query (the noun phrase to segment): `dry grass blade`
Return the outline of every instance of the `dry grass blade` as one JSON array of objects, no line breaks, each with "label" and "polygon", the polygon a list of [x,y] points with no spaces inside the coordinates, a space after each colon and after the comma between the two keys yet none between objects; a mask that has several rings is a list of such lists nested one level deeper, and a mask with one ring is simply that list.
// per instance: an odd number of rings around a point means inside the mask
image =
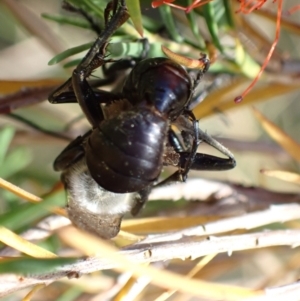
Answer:
[{"label": "dry grass blade", "polygon": [[[205,266],[218,254],[210,254],[199,260],[195,267],[186,275],[187,276],[185,277],[192,278]],[[178,291],[176,290],[169,291],[171,290],[167,291],[162,294],[157,298],[153,301],[164,301],[168,299],[170,297]]]},{"label": "dry grass blade", "polygon": [[[52,216],[47,217],[35,225],[35,227],[27,230],[23,233],[21,235],[22,238],[28,241],[35,241],[45,239],[52,235],[54,231],[55,231],[64,227],[70,225],[70,220],[63,216],[56,215],[52,215]],[[0,251],[0,256],[15,256],[17,252],[15,249],[12,249],[8,247],[6,248],[2,248]]]},{"label": "dry grass blade", "polygon": [[268,176],[269,176],[285,181],[297,184],[299,185],[300,183],[300,175],[298,174],[286,171],[278,170],[261,170],[262,173]]},{"label": "dry grass blade", "polygon": [[58,234],[61,240],[66,244],[79,251],[84,255],[93,256],[97,254],[102,245],[101,241],[96,237],[85,232],[70,226],[71,227],[66,227],[62,229],[58,232]]},{"label": "dry grass blade", "polygon": [[289,136],[277,126],[256,109],[254,107],[253,109],[254,113],[257,118],[263,127],[272,138],[283,148],[296,160],[300,162],[300,144],[298,143]]},{"label": "dry grass blade", "polygon": [[238,92],[242,90],[243,86],[244,86],[249,82],[245,79],[238,79],[228,85],[223,87],[211,93],[205,98],[201,104],[196,107],[193,111],[193,112],[198,120],[199,119],[206,117],[215,113],[219,108],[221,106],[225,103],[229,102],[233,105],[231,106],[236,106],[236,105],[233,101],[234,96],[238,94]]},{"label": "dry grass blade", "polygon": [[[0,187],[11,192],[17,196],[28,201],[32,203],[40,203],[43,199],[30,193],[19,187],[1,178],[0,179]],[[66,213],[64,209],[57,207],[53,207],[49,208],[44,208],[47,210],[59,215],[66,216]],[[56,184],[46,196],[56,191],[58,191],[62,189],[61,183]]]},{"label": "dry grass blade", "polygon": [[[135,277],[130,277],[123,287],[121,289],[117,295],[115,296],[114,301],[124,301],[124,300],[128,301],[132,301],[136,300],[136,298],[151,281],[150,277],[145,276],[137,278]],[[145,265],[146,267],[150,264],[146,263]]]},{"label": "dry grass blade", "polygon": [[30,301],[35,293],[39,290],[43,288],[44,286],[45,288],[45,284],[41,284],[34,286],[34,288],[21,300],[24,301]]},{"label": "dry grass blade", "polygon": [[54,87],[62,84],[62,80],[57,79],[39,79],[41,80],[27,81],[18,81],[0,80],[0,93],[3,94],[13,93],[21,90],[22,89],[31,87],[32,88]]},{"label": "dry grass blade", "polygon": [[188,217],[156,217],[150,218],[132,219],[124,220],[122,224],[122,229],[130,232],[139,233],[145,233],[154,232],[158,233],[160,232],[164,232],[176,229],[180,229],[193,226],[210,221],[218,219],[217,217],[207,216],[198,216],[196,217],[190,216]]},{"label": "dry grass blade", "polygon": [[38,258],[53,258],[57,257],[57,255],[28,241],[24,239],[18,235],[8,229],[4,227],[0,226],[0,241],[9,246],[20,251],[21,252],[33,257]]},{"label": "dry grass blade", "polygon": [[137,235],[133,234],[132,233],[121,230],[118,234],[116,238],[113,239],[117,242],[117,244],[118,246],[125,245],[121,243],[124,242],[126,242],[127,245],[129,241],[130,243],[138,241],[143,238],[142,237]]},{"label": "dry grass blade", "polygon": [[299,90],[299,85],[291,85],[278,83],[253,89],[249,93],[242,102],[237,105],[233,100],[234,96],[238,94],[248,82],[247,80],[243,79],[238,79],[231,83],[230,85],[217,90],[208,95],[202,103],[193,110],[193,111],[198,120],[216,113],[214,112],[224,112],[235,107],[248,105],[263,101],[278,96],[295,91],[295,90]]},{"label": "dry grass blade", "polygon": [[1,178],[0,179],[0,187],[7,190],[11,192],[19,197],[29,201],[33,203],[37,203],[42,201],[42,199],[30,193],[11,183]]}]

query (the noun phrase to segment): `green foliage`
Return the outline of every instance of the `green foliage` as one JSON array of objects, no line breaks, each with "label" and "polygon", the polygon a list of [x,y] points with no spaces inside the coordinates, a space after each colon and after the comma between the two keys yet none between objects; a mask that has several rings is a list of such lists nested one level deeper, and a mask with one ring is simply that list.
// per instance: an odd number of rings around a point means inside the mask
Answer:
[{"label": "green foliage", "polygon": [[1,144],[0,153],[0,177],[4,178],[8,178],[16,174],[21,170],[25,168],[30,162],[32,158],[30,153],[27,147],[18,147],[13,149],[9,151],[10,144],[14,136],[15,131],[13,127],[4,127],[0,132],[0,146]]},{"label": "green foliage", "polygon": [[[251,78],[256,75],[259,65],[241,48],[239,43],[235,44],[234,49],[221,43],[220,36],[228,36],[234,30],[235,26],[233,19],[233,7],[225,0],[216,0],[193,10],[189,14],[185,14],[179,19],[172,9],[165,4],[156,9],[160,14],[160,18],[163,22],[152,17],[141,15],[138,0],[128,2],[129,10],[134,18],[132,23],[128,23],[118,30],[108,48],[109,56],[114,59],[127,56],[140,57],[141,53],[140,49],[132,46],[140,37],[136,32],[143,33],[148,38],[150,50],[148,57],[161,56],[160,45],[172,46],[174,50],[185,55],[195,57],[196,53],[200,51],[210,54],[207,42],[221,52],[223,59],[211,67],[211,71],[219,73],[239,73]],[[91,0],[77,1],[73,0],[68,2],[91,15],[97,22],[103,26],[103,1],[89,1]],[[91,28],[86,20],[79,21],[78,16],[74,17],[66,16],[52,16],[44,13],[43,17],[60,24],[72,25],[84,28]],[[57,55],[49,62],[49,65],[56,64],[73,55],[87,50],[93,42],[91,42],[68,49]],[[210,37],[204,36],[203,31],[199,27],[199,23],[203,21],[206,24]],[[76,59],[69,62],[64,65],[65,68],[76,66],[80,60]],[[164,28],[167,32],[169,38],[161,36],[156,32]],[[178,1],[178,5],[187,6],[192,2],[190,1]],[[149,7],[151,2],[147,2],[141,6]],[[232,52],[239,54],[232,56]]]},{"label": "green foliage", "polygon": [[61,191],[52,195],[45,197],[43,201],[38,203],[24,203],[17,206],[8,211],[4,214],[0,216],[0,225],[8,228],[14,231],[19,231],[25,227],[35,223],[40,220],[40,219],[49,215],[49,210],[55,206],[64,206],[65,200],[65,195],[64,191]]}]

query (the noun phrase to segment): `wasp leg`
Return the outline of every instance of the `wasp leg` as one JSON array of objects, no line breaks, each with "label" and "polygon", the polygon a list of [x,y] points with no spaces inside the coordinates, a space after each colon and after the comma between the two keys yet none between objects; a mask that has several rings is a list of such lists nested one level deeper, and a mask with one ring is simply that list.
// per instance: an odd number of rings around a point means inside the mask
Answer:
[{"label": "wasp leg", "polygon": [[104,116],[95,96],[93,90],[88,83],[86,79],[91,73],[95,69],[102,66],[105,62],[105,49],[108,41],[111,36],[129,17],[124,1],[121,1],[119,7],[114,15],[109,20],[105,29],[97,39],[81,62],[73,72],[72,79],[72,85],[78,102],[85,115],[93,127],[97,127],[99,123],[99,120],[103,120]]},{"label": "wasp leg", "polygon": [[189,155],[184,162],[182,160],[178,166],[180,168],[179,172],[181,173],[182,181],[186,181],[189,170],[190,170],[196,156],[198,147],[201,141],[199,125],[192,111],[187,110],[183,112],[183,116],[184,116],[186,121],[192,121],[190,132],[192,137],[192,141],[191,145],[185,145],[175,133],[171,129],[169,132],[169,140],[171,144],[175,151],[179,154],[185,151]]},{"label": "wasp leg", "polygon": [[80,8],[73,5],[73,4],[66,1],[63,1],[62,6],[63,9],[68,11],[71,12],[77,13],[84,17],[86,20],[90,25],[91,29],[97,33],[99,36],[100,34],[102,29],[100,27],[99,23],[94,20],[93,16],[89,14],[84,10]]},{"label": "wasp leg", "polygon": [[[201,153],[197,153],[195,156],[193,161],[190,167],[191,170],[196,170],[217,171],[222,171],[231,169],[235,167],[236,166],[236,162],[234,158],[222,158],[206,154]],[[187,152],[182,152],[184,153],[180,153],[180,159],[181,163],[179,164],[185,164],[185,163],[189,158],[190,154]]]},{"label": "wasp leg", "polygon": [[206,142],[206,143],[214,148],[219,151],[226,156],[230,158],[230,159],[234,164],[232,168],[234,167],[236,162],[235,163],[234,155],[225,147],[219,142],[213,138],[209,135],[204,132],[199,128],[198,132],[199,134],[199,139],[202,141]]},{"label": "wasp leg", "polygon": [[72,81],[70,77],[67,81],[57,88],[49,95],[48,100],[49,102],[53,104],[57,103],[61,103],[55,100],[60,97],[61,94],[66,93],[72,91]]},{"label": "wasp leg", "polygon": [[[99,107],[99,104],[109,104],[115,101],[117,101],[123,99],[124,97],[120,95],[109,92],[103,90],[93,89],[93,92],[98,105]],[[64,92],[62,93],[53,100],[52,104],[76,103],[77,103],[77,99],[75,93],[72,91],[67,91],[69,92]]]},{"label": "wasp leg", "polygon": [[[191,150],[187,151],[182,151],[186,149],[185,147],[175,133],[171,130],[169,134],[169,139],[172,146],[179,156],[177,164],[179,170],[174,173],[166,179],[154,186],[163,186],[172,182],[185,181],[187,174],[190,170],[195,170],[218,171],[222,171],[231,169],[236,166],[236,162],[233,155],[230,151],[217,141],[204,132],[200,130],[198,126],[198,122],[194,123],[194,129],[198,135],[198,139],[192,144]],[[195,152],[195,146],[198,146],[200,141],[203,141],[218,150],[229,158],[222,158],[206,154],[200,153]]]},{"label": "wasp leg", "polygon": [[197,126],[198,143],[202,141],[219,151],[223,154],[229,158],[222,158],[206,154],[198,153],[192,153],[194,146],[192,148],[191,152],[183,152],[179,153],[180,157],[180,161],[179,166],[184,166],[190,169],[195,170],[209,170],[213,171],[222,170],[226,170],[234,168],[236,166],[236,162],[234,156],[229,150],[216,140],[204,132],[200,129],[197,122],[193,124]]},{"label": "wasp leg", "polygon": [[[144,54],[139,58],[132,58],[123,60],[119,60],[115,62],[108,67],[105,66],[107,65],[103,63],[102,70],[105,77],[106,78],[89,81],[90,88],[96,88],[111,84],[113,84],[120,76],[120,74],[129,69],[132,69],[138,62],[144,58]],[[50,94],[49,98],[49,102],[53,104],[73,103],[77,103],[77,99],[75,94],[72,88],[72,84],[70,80],[67,80],[64,84],[60,86],[54,91]],[[92,89],[96,99],[98,100],[98,103],[100,103],[99,99],[101,99],[101,103],[109,103],[120,98],[119,96],[107,91],[96,89]]]},{"label": "wasp leg", "polygon": [[59,155],[55,160],[53,165],[55,171],[64,171],[77,162],[85,155],[85,151],[83,145],[84,140],[91,134],[91,131],[88,131],[85,135],[77,137],[77,138],[70,142],[67,146]]},{"label": "wasp leg", "polygon": [[196,156],[198,147],[201,141],[200,139],[199,130],[200,132],[199,124],[194,115],[192,112],[193,111],[187,111],[186,114],[191,118],[193,126],[193,135],[194,137],[193,142],[191,148],[190,152],[189,150],[189,155],[185,163],[180,165],[183,166],[182,177],[183,181],[186,181],[188,173],[191,168]]},{"label": "wasp leg", "polygon": [[[80,63],[73,72],[72,78],[69,79],[49,96],[49,101],[52,103],[59,103],[57,101],[62,93],[74,91],[77,101],[81,107],[85,115],[93,127],[97,127],[100,121],[104,120],[104,116],[98,101],[91,86],[89,84],[86,79],[90,76],[93,70],[105,64],[105,50],[110,37],[129,17],[129,15],[124,0],[114,1],[108,4],[106,11],[106,17],[107,23],[105,28],[98,37],[93,45]],[[113,15],[109,19],[109,13],[113,10]],[[67,98],[72,103],[74,99]]]},{"label": "wasp leg", "polygon": [[[236,163],[234,158],[225,159],[227,158],[222,158],[206,154],[198,153],[195,156],[193,161],[190,167],[190,170],[205,171],[223,171],[231,169],[235,167]],[[174,182],[183,182],[182,172],[183,171],[179,170],[174,173],[164,180],[155,185],[154,187],[159,187],[164,186],[170,184]],[[180,164],[185,166],[186,161],[188,161],[190,154],[189,152],[180,153]]]},{"label": "wasp leg", "polygon": [[150,193],[153,187],[152,188],[152,184],[151,186],[144,189],[138,192],[136,197],[135,198],[135,202],[133,207],[131,210],[131,214],[134,216],[138,214],[140,212],[144,205],[147,201]]}]

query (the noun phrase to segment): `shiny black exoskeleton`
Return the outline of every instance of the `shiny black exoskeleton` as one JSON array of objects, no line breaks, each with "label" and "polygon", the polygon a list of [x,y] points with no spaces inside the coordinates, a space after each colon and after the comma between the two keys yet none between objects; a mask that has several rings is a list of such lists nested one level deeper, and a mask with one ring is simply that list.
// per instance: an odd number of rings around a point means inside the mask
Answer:
[{"label": "shiny black exoskeleton", "polygon": [[[132,70],[126,80],[123,89],[120,94],[92,89],[86,79],[94,69],[105,64],[105,48],[108,40],[115,30],[127,20],[128,15],[124,0],[113,2],[109,8],[113,13],[104,30],[86,56],[73,72],[72,78],[50,95],[49,100],[52,103],[78,102],[92,126],[92,130],[70,143],[54,162],[55,170],[63,172],[63,180],[71,196],[69,200],[69,216],[77,226],[106,238],[114,237],[118,232],[121,220],[125,212],[137,213],[160,175],[164,164],[178,166],[178,171],[165,181],[185,180],[189,170],[225,170],[235,167],[235,161],[231,153],[199,129],[198,124],[189,108],[194,99],[194,90],[202,75],[200,71],[196,80],[192,81],[186,70],[181,66],[167,58],[153,58],[140,61]],[[220,158],[196,152],[200,141],[206,142],[227,155],[229,159]],[[206,71],[209,65],[208,58],[202,57],[204,67],[202,71]],[[111,226],[103,227],[103,221],[115,220]],[[109,200],[103,201],[97,199],[98,195],[102,197],[109,194]],[[86,194],[87,189],[98,192]],[[180,131],[175,131],[171,126],[175,126]],[[97,213],[102,219],[96,219]],[[89,209],[91,213],[85,214]]]},{"label": "shiny black exoskeleton", "polygon": [[[82,150],[82,155],[85,155],[87,165],[93,179],[102,187],[107,190],[118,193],[136,192],[142,190],[151,185],[156,181],[162,170],[165,146],[171,131],[170,125],[182,114],[186,114],[188,119],[189,113],[186,108],[189,104],[193,90],[193,84],[188,73],[181,66],[166,58],[155,58],[141,61],[131,72],[126,81],[121,94],[116,94],[98,91],[96,95],[84,103],[87,109],[86,114],[93,126],[93,130],[84,142],[85,144]],[[70,159],[73,148],[55,161],[55,170],[65,170],[65,155]],[[98,106],[101,110],[100,103],[107,104],[102,108],[103,112],[100,116],[92,109]],[[79,150],[75,157],[75,161],[79,159]],[[88,93],[84,89],[81,93]]]},{"label": "shiny black exoskeleton", "polygon": [[170,123],[178,117],[186,106],[192,90],[192,84],[186,71],[180,66],[165,58],[143,60],[131,72],[126,82],[120,97],[128,101],[131,106],[128,110],[122,112],[115,117],[102,120],[98,120],[98,124],[88,139],[86,147],[86,159],[89,170],[92,176],[99,185],[108,190],[119,193],[139,191],[153,184],[161,173],[165,143],[170,129]]}]

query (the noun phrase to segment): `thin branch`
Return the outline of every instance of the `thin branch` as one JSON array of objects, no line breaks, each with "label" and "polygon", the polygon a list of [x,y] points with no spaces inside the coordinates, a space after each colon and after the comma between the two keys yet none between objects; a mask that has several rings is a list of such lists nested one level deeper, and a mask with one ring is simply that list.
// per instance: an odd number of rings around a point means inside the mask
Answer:
[{"label": "thin branch", "polygon": [[257,187],[245,187],[240,185],[195,178],[190,178],[186,183],[177,183],[155,189],[151,192],[149,200],[171,200],[176,201],[182,199],[189,201],[199,201],[197,202],[192,202],[184,209],[187,216],[210,215],[232,216],[265,209],[274,204],[279,204],[300,203],[300,198],[299,194],[291,193],[285,193],[275,192]]},{"label": "thin branch", "polygon": [[[168,237],[173,239],[180,238],[175,241],[165,241],[146,243],[138,243],[125,248],[118,253],[124,256],[134,264],[169,260],[176,258],[184,259],[188,258],[193,259],[213,253],[222,253],[226,252],[230,254],[234,251],[253,249],[274,246],[285,246],[297,247],[300,243],[300,230],[282,230],[280,231],[267,231],[249,234],[214,237],[210,236],[205,239],[198,237],[183,237],[184,231],[178,231],[177,236],[172,235]],[[93,257],[78,261],[74,264],[63,266],[56,271],[51,273],[42,274],[35,276],[21,278],[15,275],[5,275],[0,277],[0,297],[23,288],[36,284],[43,283],[47,284],[66,276],[71,275],[80,275],[106,269],[119,268],[119,265],[113,261],[113,253],[111,257],[101,258]],[[247,228],[255,226],[272,222],[292,220],[300,217],[300,205],[284,205],[271,207],[269,211],[249,214],[239,219],[249,221],[243,226]],[[207,234],[214,231],[221,232],[219,228],[223,227],[223,231],[227,231],[231,228],[227,225],[231,223],[239,228],[243,228],[238,223],[237,218],[229,218],[226,225],[223,220],[221,223],[215,222],[215,229],[207,223],[204,227],[199,227],[200,230],[208,229]],[[190,234],[194,232],[197,227],[194,227],[185,232]],[[266,216],[271,214],[272,218]],[[179,237],[178,232],[181,232]],[[258,220],[255,224],[256,218]]]},{"label": "thin branch", "polygon": [[252,213],[236,217],[229,218],[223,219],[193,227],[188,228],[177,231],[161,234],[148,235],[145,239],[136,244],[143,244],[179,240],[186,236],[200,236],[216,234],[222,233],[239,229],[251,229],[259,227],[265,225],[273,223],[278,222],[282,223],[288,221],[298,219],[300,218],[300,205],[296,204],[290,204],[286,205],[275,205],[264,211]]}]

